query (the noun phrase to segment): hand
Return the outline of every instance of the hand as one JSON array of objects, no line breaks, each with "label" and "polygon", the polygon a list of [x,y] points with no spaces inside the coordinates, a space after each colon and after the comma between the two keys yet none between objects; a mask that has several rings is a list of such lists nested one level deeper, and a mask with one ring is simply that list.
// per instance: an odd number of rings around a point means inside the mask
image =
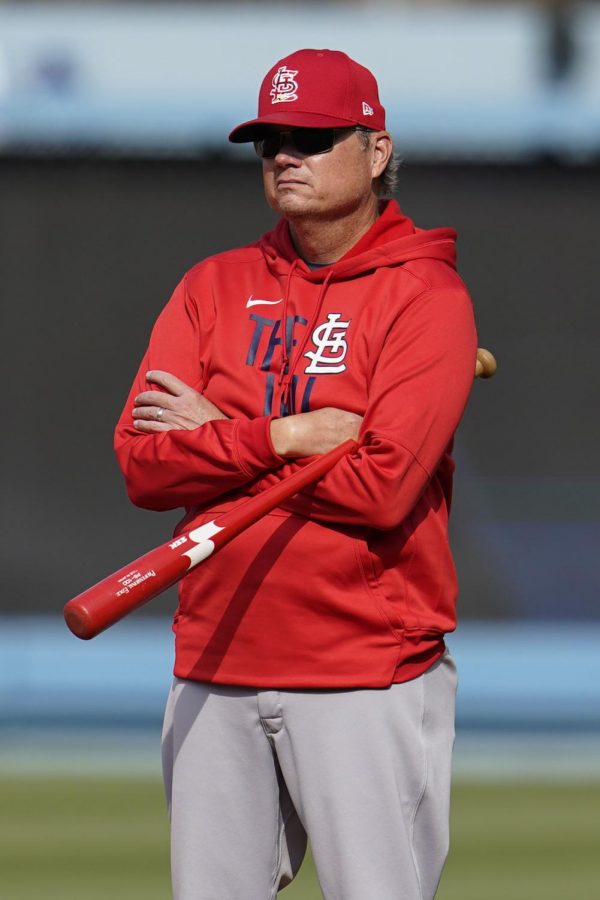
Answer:
[{"label": "hand", "polygon": [[212,420],[228,418],[217,407],[201,394],[170,373],[158,370],[146,372],[146,381],[163,387],[163,391],[145,391],[134,398],[133,423],[136,429],[145,433],[159,433],[171,430],[192,430]]},{"label": "hand", "polygon": [[313,411],[272,420],[270,427],[271,440],[275,450],[279,455],[288,458],[296,458],[325,453],[350,438],[356,441],[363,417],[348,411],[332,407],[328,407]]}]

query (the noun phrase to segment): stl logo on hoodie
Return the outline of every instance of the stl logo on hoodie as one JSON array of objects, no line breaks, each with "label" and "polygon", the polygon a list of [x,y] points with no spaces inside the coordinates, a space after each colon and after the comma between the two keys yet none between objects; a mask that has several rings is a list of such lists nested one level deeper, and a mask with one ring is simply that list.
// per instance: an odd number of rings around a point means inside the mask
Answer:
[{"label": "stl logo on hoodie", "polygon": [[329,313],[327,322],[320,325],[313,331],[312,339],[317,351],[308,351],[303,355],[312,361],[304,370],[306,374],[338,374],[345,371],[346,367],[344,361],[348,347],[345,336],[351,320],[345,321],[340,321],[341,313]]},{"label": "stl logo on hoodie", "polygon": [[298,92],[298,84],[295,79],[299,70],[290,70],[284,65],[278,69],[272,80],[273,87],[270,93],[272,104],[294,101],[298,99],[297,90]]},{"label": "stl logo on hoodie", "polygon": [[[288,415],[296,412],[299,404],[301,413],[310,411],[310,399],[317,375],[340,374],[346,371],[345,359],[348,351],[347,332],[352,320],[342,321],[342,313],[328,313],[326,321],[318,325],[312,332],[312,339],[315,349],[306,351],[303,356],[311,361],[304,367],[304,372],[308,377],[297,401],[296,394],[300,387],[300,375],[292,374],[289,385],[289,392],[285,391],[280,400],[280,415]],[[294,334],[296,326],[308,326],[308,321],[304,316],[288,315],[284,328],[281,320],[268,317],[258,313],[251,313],[249,319],[255,323],[245,362],[250,366],[256,366],[266,374],[265,396],[263,414],[272,415],[278,375],[271,370],[276,348],[281,346],[285,337],[286,357],[290,356],[298,341]],[[280,302],[259,300],[262,303]],[[283,374],[287,374],[287,364]]]}]

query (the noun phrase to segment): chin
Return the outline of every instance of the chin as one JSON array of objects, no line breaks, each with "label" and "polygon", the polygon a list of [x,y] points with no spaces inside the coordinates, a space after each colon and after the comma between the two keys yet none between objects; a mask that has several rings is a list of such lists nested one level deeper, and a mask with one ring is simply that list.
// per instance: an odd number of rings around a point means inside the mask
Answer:
[{"label": "chin", "polygon": [[270,201],[271,207],[277,212],[286,217],[307,215],[314,214],[315,210],[315,204],[300,196],[295,191],[289,190],[276,193]]}]

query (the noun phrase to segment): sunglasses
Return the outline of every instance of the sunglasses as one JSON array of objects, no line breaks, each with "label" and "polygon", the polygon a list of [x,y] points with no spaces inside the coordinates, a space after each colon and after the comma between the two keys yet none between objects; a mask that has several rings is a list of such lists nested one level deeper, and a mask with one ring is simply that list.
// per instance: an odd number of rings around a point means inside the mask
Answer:
[{"label": "sunglasses", "polygon": [[283,145],[290,145],[298,152],[307,156],[323,154],[331,151],[337,139],[340,135],[358,131],[368,131],[363,126],[342,128],[299,128],[286,131],[274,131],[268,133],[262,138],[253,142],[257,155],[262,159],[273,159],[280,151]]}]

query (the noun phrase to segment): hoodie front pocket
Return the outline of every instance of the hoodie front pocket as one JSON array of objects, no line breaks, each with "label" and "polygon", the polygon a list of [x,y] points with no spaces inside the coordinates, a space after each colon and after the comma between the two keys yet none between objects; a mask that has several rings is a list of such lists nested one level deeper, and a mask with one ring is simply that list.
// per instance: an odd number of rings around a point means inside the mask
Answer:
[{"label": "hoodie front pocket", "polygon": [[367,542],[356,540],[355,545],[357,558],[367,590],[391,629],[399,640],[403,639],[405,628],[405,622],[402,612],[402,603],[400,597],[392,599],[387,596],[381,585],[376,564],[376,558],[370,550]]}]

